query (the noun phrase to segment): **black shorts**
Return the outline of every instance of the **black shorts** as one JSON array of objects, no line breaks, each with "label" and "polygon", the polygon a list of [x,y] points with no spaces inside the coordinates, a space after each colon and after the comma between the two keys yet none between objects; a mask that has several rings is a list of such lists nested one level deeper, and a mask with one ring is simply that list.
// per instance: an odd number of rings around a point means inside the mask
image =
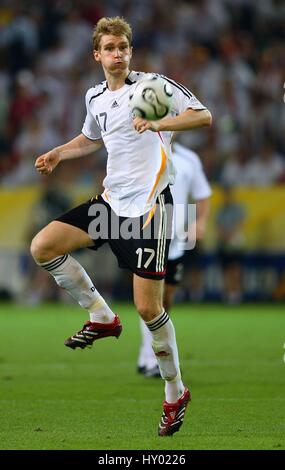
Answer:
[{"label": "black shorts", "polygon": [[96,250],[105,243],[109,244],[118,261],[119,267],[128,269],[140,277],[159,280],[164,279],[166,272],[166,265],[171,237],[173,201],[169,186],[158,197],[153,210],[137,218],[130,218],[117,216],[111,208],[109,204],[105,202],[101,195],[97,196],[62,215],[55,220],[77,227],[88,233],[95,244],[89,248]]},{"label": "black shorts", "polygon": [[166,272],[165,281],[166,284],[177,285],[180,283],[183,277],[185,264],[185,257],[184,255],[174,260],[168,260],[166,268]]}]

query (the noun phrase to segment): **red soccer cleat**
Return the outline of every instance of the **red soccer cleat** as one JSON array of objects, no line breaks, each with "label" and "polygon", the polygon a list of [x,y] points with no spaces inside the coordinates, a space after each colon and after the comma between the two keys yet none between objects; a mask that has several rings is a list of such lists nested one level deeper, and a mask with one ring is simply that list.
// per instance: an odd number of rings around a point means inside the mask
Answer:
[{"label": "red soccer cleat", "polygon": [[169,403],[165,401],[163,403],[163,413],[160,422],[159,426],[158,431],[159,436],[168,436],[172,435],[179,430],[183,422],[187,406],[191,400],[191,396],[189,390],[186,388],[183,394],[177,402],[173,403]]},{"label": "red soccer cleat", "polygon": [[83,349],[87,346],[92,346],[93,342],[98,339],[110,336],[114,336],[118,338],[120,335],[122,330],[122,326],[119,318],[116,314],[112,323],[100,323],[88,321],[85,323],[82,329],[72,336],[65,340],[64,344],[68,347],[75,349],[78,347]]}]

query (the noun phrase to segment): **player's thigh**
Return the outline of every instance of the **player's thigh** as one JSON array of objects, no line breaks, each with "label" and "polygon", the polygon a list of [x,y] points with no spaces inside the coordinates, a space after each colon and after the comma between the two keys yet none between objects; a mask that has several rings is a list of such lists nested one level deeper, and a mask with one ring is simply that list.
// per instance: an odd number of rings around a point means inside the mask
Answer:
[{"label": "player's thigh", "polygon": [[147,279],[134,274],[133,277],[133,289],[134,301],[137,309],[140,314],[145,321],[149,321],[156,317],[160,313],[162,312],[163,306],[163,298],[164,280]]},{"label": "player's thigh", "polygon": [[58,221],[52,221],[36,235],[32,242],[31,251],[33,256],[40,262],[48,261],[54,257],[62,255],[76,250],[80,248],[91,246],[94,244],[92,240],[86,232],[77,227]]}]

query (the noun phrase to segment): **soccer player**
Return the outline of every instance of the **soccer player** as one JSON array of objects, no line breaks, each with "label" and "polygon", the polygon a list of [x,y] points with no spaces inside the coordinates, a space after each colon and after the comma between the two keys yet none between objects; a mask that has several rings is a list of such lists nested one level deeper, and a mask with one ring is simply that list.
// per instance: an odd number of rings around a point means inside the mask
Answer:
[{"label": "soccer player", "polygon": [[[185,229],[183,217],[176,217],[176,204],[184,205],[186,215],[190,195],[192,200],[196,202],[196,216],[195,227],[191,227],[189,236],[191,236],[196,229],[196,240],[201,240],[204,236],[210,207],[209,198],[212,192],[198,155],[194,152],[190,150],[178,143],[173,143],[173,162],[177,173],[176,174],[175,182],[171,189],[174,204],[173,223],[173,236],[170,244],[168,260],[166,267],[166,271],[164,291],[164,309],[169,313],[172,305],[176,289],[183,276],[185,257],[182,235]],[[152,348],[152,337],[144,322],[140,319],[141,339],[137,369],[139,373],[143,373],[147,377],[159,377],[160,375],[157,360]]]},{"label": "soccer player", "polygon": [[[57,284],[63,288],[84,308],[89,312],[90,320],[85,323],[82,329],[68,338],[64,344],[71,348],[84,348],[100,338],[111,336],[119,337],[122,329],[120,319],[106,303],[95,287],[84,269],[69,253],[79,248],[90,247],[97,249],[104,243],[108,243],[118,260],[119,265],[132,271],[133,279],[134,302],[139,313],[151,333],[161,375],[165,382],[165,400],[163,404],[163,411],[158,430],[160,436],[171,435],[180,429],[191,394],[181,380],[174,326],[163,306],[163,288],[170,237],[165,235],[171,231],[171,217],[167,217],[167,208],[173,203],[169,187],[172,171],[171,166],[170,141],[173,131],[183,131],[210,125],[212,115],[187,88],[167,78],[173,88],[173,100],[171,115],[155,122],[133,117],[129,107],[129,96],[138,81],[144,78],[145,74],[130,70],[132,30],[130,26],[122,17],[101,18],[95,28],[93,36],[93,52],[95,61],[101,64],[106,80],[86,91],[86,118],[81,132],[77,137],[37,158],[35,165],[40,173],[48,175],[64,160],[81,157],[94,152],[104,144],[108,154],[107,173],[104,183],[105,191],[54,220],[34,237],[31,247],[31,252],[37,264],[50,272]],[[130,224],[140,232],[130,237],[127,228]],[[152,234],[146,238],[145,231]]]}]

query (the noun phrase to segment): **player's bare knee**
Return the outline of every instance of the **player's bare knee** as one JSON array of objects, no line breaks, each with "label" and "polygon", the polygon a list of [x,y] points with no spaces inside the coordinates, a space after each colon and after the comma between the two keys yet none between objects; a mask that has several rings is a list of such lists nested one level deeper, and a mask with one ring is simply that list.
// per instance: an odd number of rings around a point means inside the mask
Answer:
[{"label": "player's bare knee", "polygon": [[49,246],[49,245],[41,233],[38,233],[33,239],[31,243],[31,247],[30,248],[31,254],[36,262],[39,263],[43,263],[49,261],[55,257],[56,256],[52,249]]},{"label": "player's bare knee", "polygon": [[142,319],[147,322],[152,320],[158,315],[162,312],[162,307],[159,305],[153,305],[142,303],[138,303],[137,302],[136,307]]},{"label": "player's bare knee", "polygon": [[36,262],[43,262],[42,257],[42,247],[40,239],[38,235],[36,235],[32,240],[30,248],[30,251],[32,256]]}]

